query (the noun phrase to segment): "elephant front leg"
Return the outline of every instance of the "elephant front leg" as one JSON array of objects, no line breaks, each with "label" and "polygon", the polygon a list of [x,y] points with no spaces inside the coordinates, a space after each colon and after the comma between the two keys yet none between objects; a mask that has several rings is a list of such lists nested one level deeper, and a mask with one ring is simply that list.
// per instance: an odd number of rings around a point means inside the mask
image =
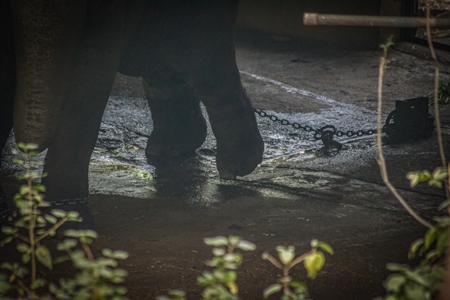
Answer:
[{"label": "elephant front leg", "polygon": [[162,159],[188,156],[193,154],[195,150],[201,146],[206,138],[207,128],[205,120],[202,114],[199,101],[195,96],[192,90],[187,85],[183,84],[170,87],[159,87],[155,84],[151,84],[151,79],[147,78],[144,81],[144,87],[147,100],[151,111],[153,123],[153,130],[147,144],[146,153],[148,160],[152,163]]},{"label": "elephant front leg", "polygon": [[217,141],[217,151],[216,162],[220,178],[233,180],[238,176],[243,176],[251,173],[262,160],[264,145],[262,138],[258,129],[253,108],[242,87],[238,71],[233,58],[227,61],[222,59],[212,64],[215,68],[210,68],[204,72],[197,86],[197,91],[206,107],[212,128]]},{"label": "elephant front leg", "polygon": [[[44,171],[48,175],[42,179],[42,183],[47,187],[46,196],[49,202],[58,201],[64,199],[69,199],[86,198],[89,192],[88,177],[88,173],[90,158],[96,142],[103,112],[107,102],[108,94],[99,97],[93,100],[92,95],[86,95],[86,90],[81,89],[80,91],[73,90],[72,95],[68,96],[67,101],[61,114],[61,120],[55,141],[49,148],[45,160]],[[90,99],[90,101],[84,101],[80,99]]]},{"label": "elephant front leg", "polygon": [[10,3],[9,1],[0,1],[0,84],[0,168],[1,164],[2,153],[13,126],[13,111],[16,83],[16,62],[14,50],[13,24]]}]

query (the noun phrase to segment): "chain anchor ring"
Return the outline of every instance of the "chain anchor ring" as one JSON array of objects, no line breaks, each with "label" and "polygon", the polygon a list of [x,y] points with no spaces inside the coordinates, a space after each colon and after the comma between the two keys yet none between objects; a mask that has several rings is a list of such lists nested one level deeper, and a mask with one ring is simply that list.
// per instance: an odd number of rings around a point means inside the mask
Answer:
[{"label": "chain anchor ring", "polygon": [[[389,138],[394,142],[412,141],[431,136],[434,130],[434,118],[428,112],[428,98],[424,97],[412,98],[414,99],[400,100],[396,100],[396,109],[388,115],[385,124],[382,129],[382,133],[386,133]],[[279,123],[284,126],[288,126],[308,132],[314,132],[314,140],[322,140],[324,145],[323,149],[325,152],[335,148],[338,152],[342,149],[343,145],[337,141],[333,140],[334,136],[341,137],[345,136],[350,138],[354,137],[371,136],[377,134],[377,129],[361,130],[354,131],[350,130],[345,132],[337,129],[332,125],[326,125],[319,129],[314,129],[313,127],[289,121],[285,119],[281,119],[264,111],[260,110],[254,108],[254,112],[261,117],[270,119],[271,121]]]},{"label": "chain anchor ring", "polygon": [[334,135],[336,135],[337,131],[336,127],[332,125],[327,125],[315,131],[314,135],[314,139],[317,140],[321,140],[324,145],[323,149],[322,149],[324,153],[329,153],[330,150],[335,149],[339,152],[342,149],[343,145],[337,141],[333,140]]}]

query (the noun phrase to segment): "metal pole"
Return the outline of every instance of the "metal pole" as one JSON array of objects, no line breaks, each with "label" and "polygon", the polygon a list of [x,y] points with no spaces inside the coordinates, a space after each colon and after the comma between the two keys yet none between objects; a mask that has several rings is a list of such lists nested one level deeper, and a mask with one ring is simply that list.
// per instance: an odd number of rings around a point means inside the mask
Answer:
[{"label": "metal pole", "polygon": [[[409,28],[426,27],[427,22],[427,18],[411,17],[402,17],[380,16],[349,15],[326,14],[310,13],[304,13],[303,21],[305,25],[323,25],[346,26],[358,26],[381,27],[394,27]],[[429,19],[430,27],[450,27],[450,19],[439,19],[433,18]]]}]

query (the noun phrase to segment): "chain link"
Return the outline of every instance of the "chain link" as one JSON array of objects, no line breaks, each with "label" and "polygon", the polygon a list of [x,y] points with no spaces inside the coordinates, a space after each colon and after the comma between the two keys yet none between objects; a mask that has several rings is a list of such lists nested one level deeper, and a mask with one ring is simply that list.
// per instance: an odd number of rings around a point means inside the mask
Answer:
[{"label": "chain link", "polygon": [[[314,140],[319,140],[323,138],[323,133],[332,131],[334,136],[335,135],[338,137],[344,137],[342,136],[353,137],[370,136],[377,133],[377,129],[361,130],[354,131],[350,130],[345,132],[340,130],[337,130],[335,126],[331,125],[327,125],[322,127],[318,129],[314,129],[313,127],[307,125],[303,126],[300,124],[295,122],[291,122],[285,119],[281,119],[274,115],[268,114],[267,112],[260,110],[254,108],[254,112],[260,116],[260,117],[267,118],[274,122],[280,123],[281,125],[294,127],[292,128],[302,130],[306,132],[313,132]],[[385,129],[383,127],[383,134]]]}]

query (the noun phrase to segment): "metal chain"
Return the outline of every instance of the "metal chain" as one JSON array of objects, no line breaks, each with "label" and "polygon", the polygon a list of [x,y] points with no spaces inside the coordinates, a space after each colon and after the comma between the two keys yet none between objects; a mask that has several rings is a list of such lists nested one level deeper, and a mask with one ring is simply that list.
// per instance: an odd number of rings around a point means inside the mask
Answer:
[{"label": "metal chain", "polygon": [[[299,129],[304,131],[313,133],[314,140],[322,140],[326,151],[330,148],[335,148],[339,150],[343,147],[339,142],[333,140],[333,136],[341,137],[345,136],[350,137],[354,137],[369,136],[373,135],[377,133],[376,129],[363,130],[351,131],[353,130],[345,131],[337,130],[334,125],[326,125],[318,129],[314,129],[313,127],[306,125],[304,126],[296,122],[291,122],[285,119],[281,119],[275,115],[254,108],[254,112],[263,118],[267,118],[276,123],[286,126],[290,126],[297,130]],[[383,126],[382,132],[385,133],[385,129]]]}]

